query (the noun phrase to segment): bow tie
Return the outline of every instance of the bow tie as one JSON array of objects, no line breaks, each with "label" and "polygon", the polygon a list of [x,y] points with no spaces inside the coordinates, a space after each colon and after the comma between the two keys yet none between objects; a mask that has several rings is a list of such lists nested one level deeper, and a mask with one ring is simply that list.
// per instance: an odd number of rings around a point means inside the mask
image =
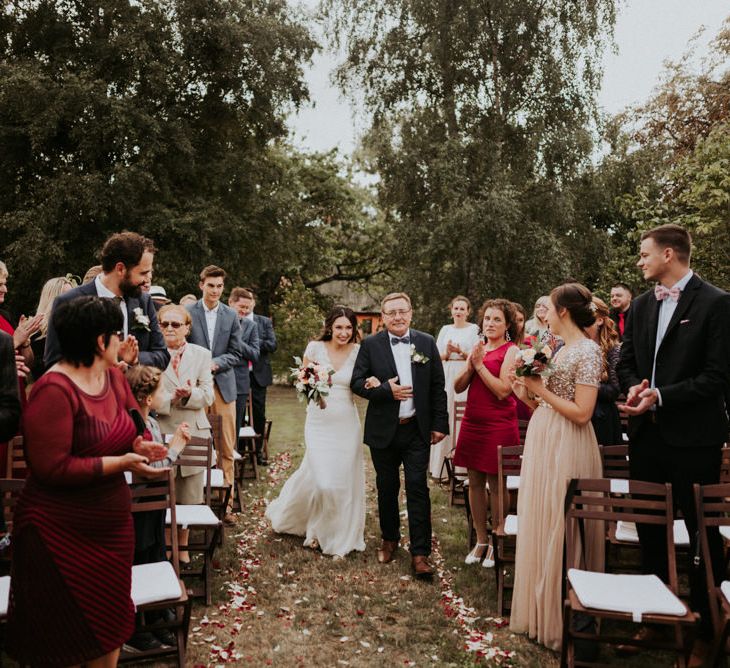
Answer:
[{"label": "bow tie", "polygon": [[400,343],[409,344],[410,340],[409,336],[405,336],[403,337],[391,337],[391,345],[395,346],[396,345]]},{"label": "bow tie", "polygon": [[669,289],[665,287],[660,284],[656,284],[654,293],[657,301],[661,301],[669,297],[675,301],[679,300],[682,290],[675,286]]}]

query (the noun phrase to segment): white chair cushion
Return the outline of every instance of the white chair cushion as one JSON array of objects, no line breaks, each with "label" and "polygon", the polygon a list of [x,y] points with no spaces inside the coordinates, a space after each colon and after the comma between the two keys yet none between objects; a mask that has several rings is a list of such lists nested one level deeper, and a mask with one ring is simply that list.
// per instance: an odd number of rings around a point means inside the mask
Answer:
[{"label": "white chair cushion", "polygon": [[519,490],[520,482],[520,476],[508,475],[506,479],[506,488],[511,491],[515,490]]},{"label": "white chair cushion", "polygon": [[[639,539],[635,523],[632,522],[618,521],[615,536],[617,540],[630,543],[639,544]],[[689,535],[684,520],[678,519],[674,521],[674,542],[676,546],[689,546]]]},{"label": "white chair cushion", "polygon": [[135,608],[142,605],[176,599],[181,596],[181,589],[179,581],[171,562],[166,561],[132,566],[132,579],[131,596]]},{"label": "white chair cushion", "polygon": [[[217,526],[220,520],[211,509],[208,505],[176,505],[176,521],[177,525],[183,528],[187,528],[190,526]],[[170,524],[170,512],[168,508],[166,512],[165,524]]]},{"label": "white chair cushion", "polygon": [[642,615],[650,613],[674,616],[683,616],[688,612],[686,607],[656,575],[615,574],[599,573],[574,569],[569,569],[568,579],[582,605],[588,608],[631,614],[634,622],[641,623]]},{"label": "white chair cushion", "polygon": [[507,535],[517,535],[518,531],[518,516],[511,514],[506,516],[504,526],[504,533]]},{"label": "white chair cushion", "polygon": [[226,487],[224,476],[222,469],[212,468],[214,469],[210,469],[211,488],[222,488]]},{"label": "white chair cushion", "polygon": [[[728,580],[722,582],[720,586],[721,592],[727,601],[730,602],[730,581],[726,581]],[[3,585],[0,583],[0,587]],[[1,609],[0,612],[1,614]]]},{"label": "white chair cushion", "polygon": [[6,617],[8,613],[9,600],[9,596],[11,577],[9,576],[0,577],[0,618]]},{"label": "white chair cushion", "polygon": [[258,437],[254,428],[249,426],[239,428],[239,438],[253,438]]},{"label": "white chair cushion", "polygon": [[722,537],[727,540],[730,540],[730,526],[726,525],[724,526],[720,526],[719,528],[719,532]]}]

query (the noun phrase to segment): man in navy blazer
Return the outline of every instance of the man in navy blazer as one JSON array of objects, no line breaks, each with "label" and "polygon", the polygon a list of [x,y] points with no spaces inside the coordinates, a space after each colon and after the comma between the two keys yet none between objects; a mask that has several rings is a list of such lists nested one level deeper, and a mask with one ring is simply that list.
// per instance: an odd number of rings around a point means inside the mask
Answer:
[{"label": "man in navy blazer", "polygon": [[[221,302],[226,272],[221,268],[211,264],[201,271],[199,284],[202,294],[202,299],[187,307],[192,320],[189,342],[210,349],[212,356],[211,369],[214,379],[214,404],[209,408],[210,412],[221,416],[223,424],[222,442],[216,444],[218,455],[218,461],[223,471],[225,482],[233,487],[234,473],[234,464],[233,453],[237,441],[236,418],[236,409],[237,387],[234,368],[242,363],[241,329],[238,313]],[[230,525],[236,522],[228,507],[224,522]]]},{"label": "man in navy blazer", "polygon": [[[658,283],[635,300],[629,310],[617,373],[627,399],[623,411],[629,415],[629,459],[631,478],[639,480],[671,484],[674,503],[682,512],[690,538],[690,555],[696,554],[697,524],[692,485],[719,483],[721,467],[721,449],[728,436],[728,420],[725,402],[730,372],[730,356],[726,341],[730,327],[730,295],[703,280],[690,269],[691,237],[685,229],[677,225],[664,225],[642,233],[638,266],[646,279]],[[665,538],[662,527],[638,524],[638,531],[644,572],[656,574],[666,581],[668,564]],[[701,635],[713,636],[704,566],[690,569],[691,608],[701,613]],[[715,575],[725,572],[720,534],[715,530],[707,533]],[[694,651],[700,661],[706,649],[699,641]]]},{"label": "man in navy blazer", "polygon": [[[247,296],[241,296],[238,301],[238,308],[243,317],[257,325],[259,344],[259,357],[250,366],[250,389],[252,401],[253,427],[258,434],[264,434],[266,420],[266,401],[267,387],[273,383],[273,375],[269,355],[277,350],[277,342],[271,318],[253,313],[256,304],[254,292],[250,288],[246,288]],[[263,437],[257,443],[257,458],[260,465],[266,466],[268,462],[264,459],[262,453]]]},{"label": "man in navy blazer", "polygon": [[[56,298],[53,306],[87,295],[105,297],[117,300],[123,313],[125,339],[120,347],[119,360],[130,365],[138,363],[163,369],[167,367],[170,357],[158,321],[155,308],[148,294],[142,291],[142,286],[151,279],[155,248],[152,241],[136,233],[124,231],[111,236],[105,243],[101,252],[102,271],[93,281],[68,291]],[[52,318],[49,318],[44,357],[46,369],[60,359],[61,353]]]},{"label": "man in navy blazer", "polygon": [[229,296],[229,306],[235,310],[239,316],[239,321],[241,326],[242,354],[243,358],[242,363],[234,367],[237,385],[236,414],[236,430],[240,429],[243,423],[243,419],[250,390],[250,368],[259,359],[260,351],[258,328],[254,322],[246,317],[248,313],[246,301],[253,299],[252,293],[243,287],[234,287]]}]

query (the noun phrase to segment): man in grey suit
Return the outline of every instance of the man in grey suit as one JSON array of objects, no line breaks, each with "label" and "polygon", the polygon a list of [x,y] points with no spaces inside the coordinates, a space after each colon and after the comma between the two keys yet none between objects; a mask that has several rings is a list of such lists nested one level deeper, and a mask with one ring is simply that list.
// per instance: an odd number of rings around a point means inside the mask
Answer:
[{"label": "man in grey suit", "polygon": [[[252,290],[246,289],[250,296],[239,299],[239,312],[247,319],[255,323],[258,330],[260,352],[258,360],[254,361],[250,369],[250,390],[252,398],[253,426],[258,434],[264,434],[266,419],[266,399],[267,387],[273,383],[273,375],[269,355],[277,350],[277,343],[272,321],[270,318],[254,313],[254,308],[256,304],[255,295]],[[257,443],[257,458],[260,465],[266,466],[268,462],[262,456],[263,437]]]},{"label": "man in grey suit", "polygon": [[[220,301],[223,290],[226,273],[223,269],[214,265],[209,265],[201,271],[199,284],[202,294],[202,299],[187,307],[192,319],[192,324],[189,341],[210,350],[212,355],[211,369],[214,379],[214,404],[209,408],[210,412],[221,416],[223,425],[222,442],[216,444],[218,455],[218,461],[223,471],[225,482],[233,487],[234,473],[234,464],[233,453],[237,438],[236,427],[236,406],[237,388],[234,368],[242,363],[241,329],[238,314]],[[230,525],[236,522],[229,507],[223,521]]]},{"label": "man in grey suit", "polygon": [[252,293],[243,287],[234,287],[231,291],[228,302],[230,307],[238,313],[241,327],[243,362],[234,368],[237,384],[236,415],[236,424],[237,434],[243,423],[243,419],[250,390],[250,377],[249,372],[254,363],[258,361],[260,353],[260,346],[257,326],[254,321],[247,318],[246,301],[253,298]]}]

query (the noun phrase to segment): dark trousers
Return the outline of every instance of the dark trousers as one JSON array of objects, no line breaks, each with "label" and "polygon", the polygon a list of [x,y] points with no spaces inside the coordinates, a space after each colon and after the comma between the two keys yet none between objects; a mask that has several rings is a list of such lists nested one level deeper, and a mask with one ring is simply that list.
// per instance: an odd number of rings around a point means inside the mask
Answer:
[{"label": "dark trousers", "polygon": [[[712,630],[705,570],[703,563],[698,567],[692,566],[692,559],[697,553],[697,520],[693,489],[694,484],[715,484],[719,482],[722,444],[710,447],[671,447],[663,441],[657,425],[647,420],[637,433],[630,445],[630,473],[632,478],[649,482],[671,483],[675,515],[677,510],[681,510],[690,538],[690,571],[689,575],[691,608],[702,615],[702,632],[711,634]],[[666,546],[666,535],[663,527],[639,524],[637,528],[642,551],[642,568],[645,573],[654,573],[664,581],[668,582],[668,566]],[[713,573],[718,583],[722,580],[723,560],[722,542],[718,530],[710,528],[708,536]]]},{"label": "dark trousers", "polygon": [[259,385],[256,381],[253,375],[251,375],[251,386],[250,390],[252,398],[253,427],[257,433],[263,435],[257,441],[256,447],[257,454],[261,454],[263,443],[263,437],[266,419],[266,399],[267,387]]},{"label": "dark trousers", "polygon": [[239,443],[238,436],[240,429],[243,425],[243,420],[245,413],[248,394],[237,394],[236,403],[236,443]]},{"label": "dark trousers", "polygon": [[399,492],[400,488],[400,465],[404,469],[410,543],[410,551],[413,556],[428,556],[431,552],[431,509],[427,478],[430,449],[430,445],[424,441],[419,431],[416,419],[399,426],[392,442],[385,448],[371,448],[370,451],[376,474],[379,517],[383,540],[398,541],[400,538]]}]

